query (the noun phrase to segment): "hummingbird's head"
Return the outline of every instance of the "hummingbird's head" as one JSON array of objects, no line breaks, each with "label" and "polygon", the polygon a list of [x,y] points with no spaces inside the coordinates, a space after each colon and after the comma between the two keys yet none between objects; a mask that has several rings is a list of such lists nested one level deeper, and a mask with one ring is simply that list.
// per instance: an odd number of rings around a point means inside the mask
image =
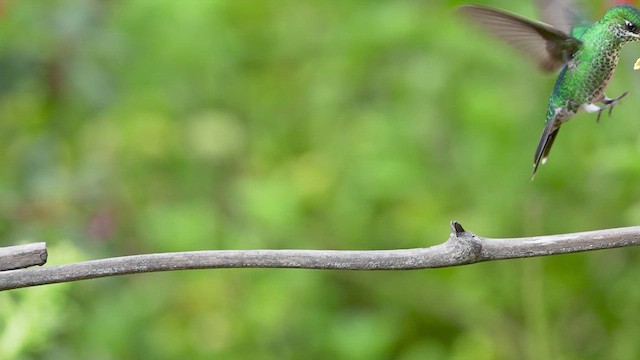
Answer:
[{"label": "hummingbird's head", "polygon": [[620,5],[622,6],[611,7],[606,13],[601,21],[603,23],[612,31],[618,41],[622,43],[640,41],[640,10],[630,5]]}]

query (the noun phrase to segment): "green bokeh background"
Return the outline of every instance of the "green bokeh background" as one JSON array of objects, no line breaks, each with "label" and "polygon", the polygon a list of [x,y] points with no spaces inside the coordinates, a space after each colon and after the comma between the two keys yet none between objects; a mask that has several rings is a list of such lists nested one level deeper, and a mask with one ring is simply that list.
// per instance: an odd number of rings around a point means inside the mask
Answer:
[{"label": "green bokeh background", "polygon": [[[640,51],[637,43],[626,48],[608,94],[613,97],[628,89],[631,94],[597,126],[594,114],[582,114],[564,126],[548,162],[530,182],[532,157],[542,129],[553,76],[539,73],[531,63],[453,13],[458,1],[410,0],[386,1],[214,0],[52,1],[4,0],[0,12],[0,247],[37,240],[49,243],[50,264],[142,253],[212,249],[383,249],[425,247],[445,241],[453,218],[470,230],[487,237],[519,237],[640,224],[640,75],[631,68]],[[293,270],[217,270],[146,274],[0,292],[0,359],[547,359],[640,358],[640,249],[629,248],[578,254],[487,263],[448,269],[399,272],[364,272]],[[495,0],[490,4],[534,17],[533,3]],[[589,8],[600,15],[604,4],[589,3]]]}]

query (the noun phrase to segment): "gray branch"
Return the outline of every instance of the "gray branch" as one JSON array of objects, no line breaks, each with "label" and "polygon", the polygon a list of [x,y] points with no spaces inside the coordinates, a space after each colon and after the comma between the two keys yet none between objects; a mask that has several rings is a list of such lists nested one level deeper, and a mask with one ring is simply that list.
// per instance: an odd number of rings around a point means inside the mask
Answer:
[{"label": "gray branch", "polygon": [[46,243],[42,242],[32,243],[24,245],[20,245],[0,248],[0,271],[18,269],[36,265],[43,265],[47,259]]},{"label": "gray branch", "polygon": [[[355,251],[325,250],[216,250],[136,255],[88,261],[48,267],[0,271],[0,290],[6,290],[41,285],[128,274],[193,269],[236,268],[290,268],[356,270],[405,270],[449,267],[487,261],[571,253],[592,250],[640,245],[640,226],[556,235],[499,239],[483,238],[464,230],[460,224],[454,221],[451,225],[451,234],[445,243],[425,248],[393,250]],[[5,258],[0,257],[0,268],[4,268]]]}]

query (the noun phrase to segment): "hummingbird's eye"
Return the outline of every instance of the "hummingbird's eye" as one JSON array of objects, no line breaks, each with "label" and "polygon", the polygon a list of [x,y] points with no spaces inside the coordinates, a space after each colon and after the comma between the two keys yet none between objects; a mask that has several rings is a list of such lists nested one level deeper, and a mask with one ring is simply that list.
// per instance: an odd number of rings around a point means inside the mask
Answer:
[{"label": "hummingbird's eye", "polygon": [[631,22],[627,20],[625,20],[626,29],[630,32],[635,33],[637,33],[638,30],[636,25]]}]

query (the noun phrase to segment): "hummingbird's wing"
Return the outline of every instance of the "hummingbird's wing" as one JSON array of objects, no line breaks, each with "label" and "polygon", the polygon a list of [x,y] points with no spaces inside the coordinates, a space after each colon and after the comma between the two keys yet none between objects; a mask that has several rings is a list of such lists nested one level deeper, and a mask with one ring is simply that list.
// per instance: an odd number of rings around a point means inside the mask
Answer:
[{"label": "hummingbird's wing", "polygon": [[476,5],[464,5],[459,8],[459,12],[476,22],[482,25],[492,33],[534,60],[542,70],[548,72],[556,70],[569,60],[572,56],[582,45],[581,41],[550,25],[525,18],[502,10]]},{"label": "hummingbird's wing", "polygon": [[584,16],[582,9],[571,0],[537,0],[536,2],[542,21],[576,38],[580,39],[585,30],[591,26],[592,24],[588,18]]},{"label": "hummingbird's wing", "polygon": [[538,8],[542,21],[567,34],[572,34],[573,29],[578,25],[585,23],[584,19],[578,7],[570,0],[536,0],[536,4]]}]

